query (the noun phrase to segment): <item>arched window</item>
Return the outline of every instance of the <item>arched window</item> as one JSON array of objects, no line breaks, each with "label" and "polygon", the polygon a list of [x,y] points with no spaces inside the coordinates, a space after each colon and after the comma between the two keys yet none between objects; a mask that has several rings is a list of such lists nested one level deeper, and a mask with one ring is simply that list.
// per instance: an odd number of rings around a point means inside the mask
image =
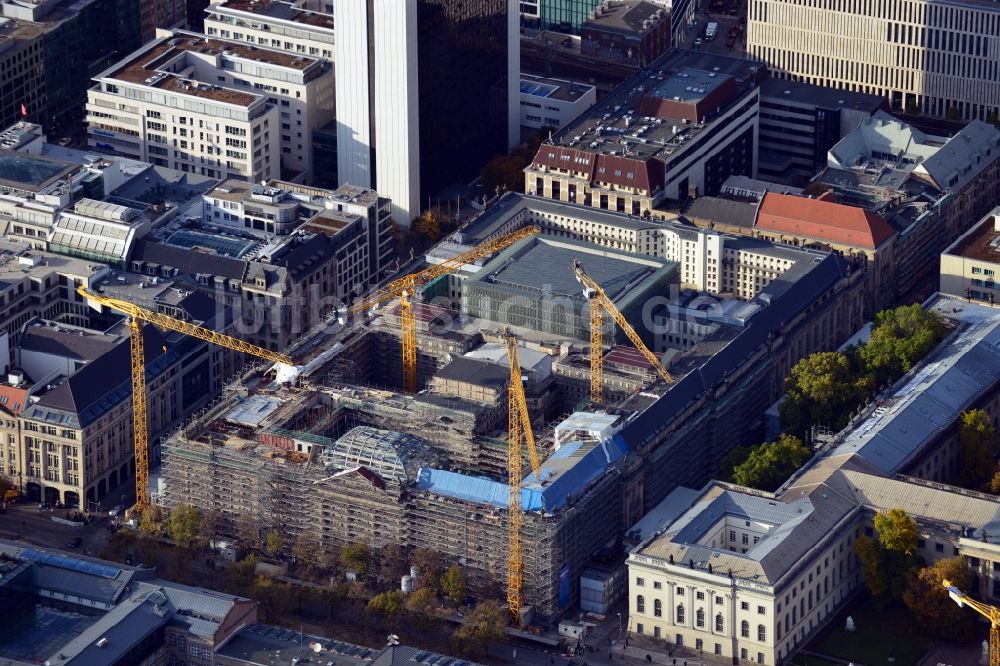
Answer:
[{"label": "arched window", "polygon": [[654,602],[654,616],[658,617],[662,617],[662,603],[660,599],[656,599]]},{"label": "arched window", "polygon": [[696,612],[696,627],[705,627],[705,613],[703,609],[699,608]]},{"label": "arched window", "polygon": [[685,621],[685,610],[683,604],[678,604],[676,611],[676,622],[679,624],[683,624]]},{"label": "arched window", "polygon": [[718,613],[715,618],[715,631],[720,632],[724,631],[724,624],[723,615],[720,613]]},{"label": "arched window", "polygon": [[762,642],[766,642],[766,630],[765,625],[761,624],[758,627],[758,641]]},{"label": "arched window", "polygon": [[645,610],[645,601],[643,595],[638,595],[636,598],[636,611],[639,613],[643,613]]},{"label": "arched window", "polygon": [[750,634],[749,625],[748,621],[744,620],[741,624],[741,637],[749,638]]}]

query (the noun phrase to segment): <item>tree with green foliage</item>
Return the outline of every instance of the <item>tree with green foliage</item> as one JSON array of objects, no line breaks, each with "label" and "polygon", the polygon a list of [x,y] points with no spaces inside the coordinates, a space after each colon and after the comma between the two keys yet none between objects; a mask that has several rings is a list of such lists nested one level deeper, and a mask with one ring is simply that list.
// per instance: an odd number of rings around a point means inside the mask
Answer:
[{"label": "tree with green foliage", "polygon": [[441,578],[441,586],[442,590],[445,594],[453,603],[458,604],[465,598],[467,590],[466,578],[464,573],[458,564],[452,564]]},{"label": "tree with green foliage", "polygon": [[901,598],[909,583],[912,573],[918,562],[914,554],[917,548],[918,536],[916,522],[901,509],[891,509],[890,511],[876,514],[874,520],[876,539],[860,536],[854,547],[865,569],[865,582],[877,605],[883,606]]},{"label": "tree with green foliage", "polygon": [[167,513],[163,508],[158,505],[149,505],[143,512],[140,519],[139,527],[139,531],[144,534],[149,536],[158,537],[162,536],[166,533],[168,517]]},{"label": "tree with green foliage", "polygon": [[398,590],[385,592],[372,597],[367,604],[367,608],[372,611],[391,617],[397,615],[403,608],[405,597],[402,591]]},{"label": "tree with green foliage", "polygon": [[420,587],[410,593],[406,600],[405,605],[407,611],[417,615],[433,615],[435,611],[439,606],[437,596],[433,589],[426,587]]},{"label": "tree with green foliage", "polygon": [[919,568],[912,572],[907,587],[902,596],[904,602],[913,614],[923,634],[955,641],[967,641],[973,639],[977,632],[977,615],[957,605],[949,596],[944,586],[944,580],[963,590],[969,590],[973,582],[973,576],[964,558],[956,557],[936,561],[931,566]]},{"label": "tree with green foliage", "polygon": [[959,435],[961,468],[959,474],[958,485],[972,489],[978,489],[989,480],[996,464],[997,448],[997,438],[995,429],[991,425],[989,416],[983,409],[974,409],[962,413],[959,422]]},{"label": "tree with green foliage", "polygon": [[721,469],[721,478],[729,479],[733,478],[735,468],[747,460],[754,447],[747,446],[737,446],[730,450],[728,454],[723,459],[720,465]]},{"label": "tree with green foliage", "polygon": [[256,567],[259,561],[256,556],[251,555],[243,560],[232,564],[227,569],[227,574],[225,588],[226,592],[239,596],[249,596],[253,589],[257,576],[256,571]]},{"label": "tree with green foliage", "polygon": [[354,544],[347,544],[341,547],[340,552],[340,560],[341,564],[347,571],[351,571],[360,576],[364,576],[371,560],[371,552],[367,544],[363,543],[358,543]]},{"label": "tree with green foliage", "polygon": [[475,606],[464,618],[462,624],[452,637],[452,646],[455,651],[472,658],[483,656],[489,644],[502,640],[506,635],[506,629],[508,617],[507,608],[499,602],[490,600],[483,602]]},{"label": "tree with green foliage", "polygon": [[916,521],[901,509],[892,509],[887,512],[876,513],[874,520],[874,527],[881,545],[888,550],[901,553],[907,556],[913,555],[918,545],[918,534]]},{"label": "tree with green foliage", "polygon": [[798,438],[784,433],[777,441],[763,444],[753,447],[744,461],[733,468],[732,480],[736,483],[762,490],[773,491],[782,485],[788,478],[811,458],[812,452]]},{"label": "tree with green foliage", "polygon": [[870,338],[859,350],[859,355],[866,368],[874,374],[878,382],[892,381],[908,371],[932,349],[944,337],[945,327],[942,317],[936,313],[924,309],[917,303],[877,313]]},{"label": "tree with green foliage", "polygon": [[183,547],[188,547],[193,544],[198,535],[200,517],[198,509],[194,506],[181,503],[171,511],[169,517],[168,529],[170,538]]},{"label": "tree with green foliage", "polygon": [[813,424],[826,424],[834,430],[839,430],[847,424],[851,411],[865,398],[863,387],[859,386],[857,369],[852,366],[850,356],[840,352],[818,352],[803,358],[792,368],[790,376],[786,380],[787,398],[779,408],[783,424],[788,432],[803,438]]},{"label": "tree with green foliage", "polygon": [[265,539],[265,551],[270,558],[277,558],[283,549],[283,539],[280,532],[276,529],[272,529],[267,532]]}]

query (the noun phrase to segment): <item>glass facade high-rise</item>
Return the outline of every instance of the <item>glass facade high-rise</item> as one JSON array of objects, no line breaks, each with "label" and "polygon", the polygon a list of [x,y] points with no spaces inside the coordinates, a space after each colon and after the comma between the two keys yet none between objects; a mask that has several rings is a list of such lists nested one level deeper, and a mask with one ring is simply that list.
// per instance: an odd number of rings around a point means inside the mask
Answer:
[{"label": "glass facade high-rise", "polygon": [[407,226],[444,187],[472,180],[486,161],[519,141],[519,19],[515,4],[505,0],[416,0],[404,3],[393,0],[373,0],[336,6],[337,33],[335,62],[351,62],[353,67],[337,70],[338,172],[341,181],[374,188],[391,199],[395,221]]},{"label": "glass facade high-rise", "polygon": [[579,35],[582,24],[586,21],[588,14],[601,4],[601,0],[522,0],[521,5],[522,18],[526,26],[543,30],[550,30]]},{"label": "glass facade high-rise", "polygon": [[419,0],[417,9],[418,29],[418,66],[420,121],[419,153],[422,203],[453,182],[467,182],[476,176],[482,165],[495,155],[507,151],[507,117],[506,96],[507,72],[507,0]]}]

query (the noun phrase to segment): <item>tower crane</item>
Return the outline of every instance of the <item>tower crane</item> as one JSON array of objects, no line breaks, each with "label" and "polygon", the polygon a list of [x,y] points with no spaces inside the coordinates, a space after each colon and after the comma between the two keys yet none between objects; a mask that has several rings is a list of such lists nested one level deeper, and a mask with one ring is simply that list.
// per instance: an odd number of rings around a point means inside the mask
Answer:
[{"label": "tower crane", "polygon": [[990,621],[989,652],[989,666],[1000,666],[1000,609],[976,600],[952,585],[950,581],[946,580],[941,582],[947,590],[949,597],[961,607],[968,606],[985,618]]},{"label": "tower crane", "polygon": [[132,303],[93,292],[81,284],[76,291],[93,306],[106,307],[126,314],[129,318],[131,361],[132,403],[136,476],[136,503],[131,511],[140,513],[149,506],[148,467],[148,428],[147,389],[145,377],[144,343],[142,333],[142,322],[150,323],[164,329],[174,331],[240,352],[280,364],[293,365],[293,361],[286,355],[271,351],[236,338],[159,313],[148,310]]},{"label": "tower crane", "polygon": [[519,241],[539,233],[540,229],[535,226],[528,226],[484,243],[419,272],[407,275],[388,283],[362,302],[354,304],[348,311],[353,314],[357,314],[397,298],[401,299],[400,304],[402,359],[402,386],[407,393],[415,393],[417,389],[416,354],[416,320],[412,302],[421,287],[439,277],[452,273],[468,263],[502,250]]},{"label": "tower crane", "polygon": [[510,383],[508,391],[509,405],[508,481],[509,485],[508,542],[508,604],[515,623],[519,623],[519,614],[522,603],[523,569],[523,548],[522,539],[523,515],[520,490],[523,458],[522,437],[527,447],[531,466],[537,477],[540,473],[540,466],[526,401],[516,338],[509,330],[504,330],[503,337],[510,367]]},{"label": "tower crane", "polygon": [[577,281],[583,285],[583,291],[590,304],[590,331],[591,401],[596,404],[602,403],[604,387],[603,378],[603,328],[604,324],[603,313],[608,312],[634,345],[652,365],[654,369],[665,382],[670,383],[672,380],[671,376],[658,359],[648,348],[597,282],[585,272],[580,261],[574,259],[573,268]]}]

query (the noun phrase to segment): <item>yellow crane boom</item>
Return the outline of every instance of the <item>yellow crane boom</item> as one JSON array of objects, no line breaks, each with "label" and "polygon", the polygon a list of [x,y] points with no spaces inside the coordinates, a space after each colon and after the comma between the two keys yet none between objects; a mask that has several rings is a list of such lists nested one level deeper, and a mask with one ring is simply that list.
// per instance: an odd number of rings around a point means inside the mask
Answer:
[{"label": "yellow crane boom", "polygon": [[136,503],[133,510],[140,512],[149,505],[148,468],[148,427],[147,388],[145,376],[144,343],[142,333],[142,322],[148,322],[164,329],[179,332],[221,346],[277,363],[293,365],[293,361],[287,356],[246,342],[242,340],[159,313],[141,307],[129,302],[93,292],[81,284],[76,291],[93,305],[107,307],[126,314],[129,318],[131,362],[132,402],[136,480]]},{"label": "yellow crane boom", "polygon": [[961,607],[968,606],[985,618],[990,621],[989,654],[989,666],[1000,666],[1000,609],[976,600],[953,585],[947,579],[941,582],[947,590],[950,598]]},{"label": "yellow crane boom", "polygon": [[670,383],[673,379],[656,356],[648,348],[597,282],[585,272],[580,261],[574,259],[573,268],[576,278],[584,286],[584,294],[590,302],[590,352],[591,374],[591,401],[597,404],[602,403],[604,386],[603,379],[603,313],[607,311],[633,344],[651,364],[654,369],[665,382]]},{"label": "yellow crane boom", "polygon": [[416,356],[416,321],[412,300],[417,297],[417,292],[421,287],[437,278],[456,271],[466,264],[504,249],[519,241],[539,233],[540,229],[535,226],[529,226],[486,242],[436,265],[393,281],[382,287],[367,299],[353,305],[349,310],[352,314],[357,314],[397,298],[401,299],[400,304],[402,359],[402,386],[407,393],[415,393],[417,389]]},{"label": "yellow crane boom", "polygon": [[514,621],[518,623],[520,609],[522,605],[523,571],[523,550],[522,537],[523,515],[520,490],[523,458],[522,438],[527,445],[531,467],[537,476],[540,472],[540,464],[530,421],[519,362],[516,337],[510,331],[504,331],[504,340],[510,368],[510,383],[508,391],[509,407],[508,481],[509,485],[508,540],[508,606]]}]

